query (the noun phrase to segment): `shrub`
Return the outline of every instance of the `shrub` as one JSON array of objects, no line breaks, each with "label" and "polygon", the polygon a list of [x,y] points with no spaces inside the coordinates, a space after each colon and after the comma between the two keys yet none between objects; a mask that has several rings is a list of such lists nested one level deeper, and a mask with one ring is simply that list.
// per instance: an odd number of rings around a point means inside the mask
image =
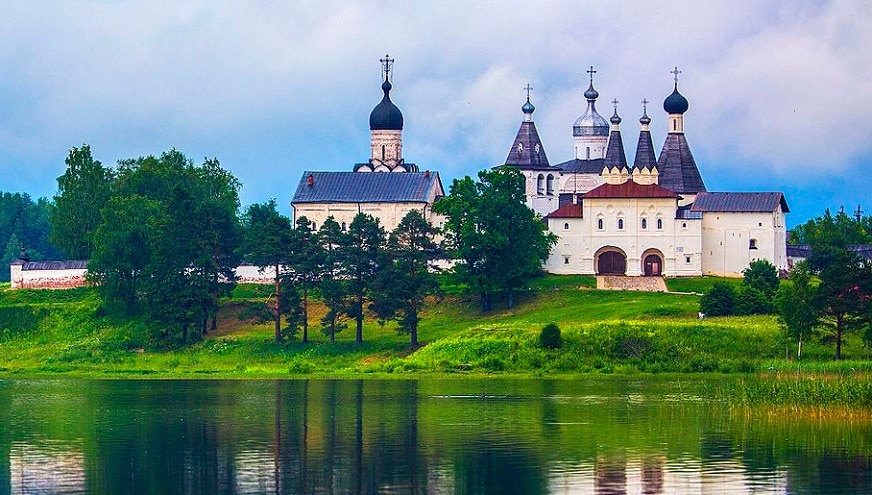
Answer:
[{"label": "shrub", "polygon": [[767,314],[771,313],[773,309],[770,299],[760,290],[751,286],[742,286],[736,295],[733,314],[738,315],[744,315]]},{"label": "shrub", "polygon": [[560,328],[554,323],[550,323],[543,327],[540,333],[539,339],[541,347],[548,349],[558,349],[563,345]]},{"label": "shrub", "polygon": [[780,282],[776,268],[769,260],[753,260],[743,272],[743,286],[755,288],[761,292],[767,299],[771,300],[774,296],[779,287]]},{"label": "shrub", "polygon": [[732,287],[722,282],[718,282],[709,291],[704,294],[700,300],[700,311],[706,315],[711,316],[728,316],[733,314],[735,302],[735,292]]}]

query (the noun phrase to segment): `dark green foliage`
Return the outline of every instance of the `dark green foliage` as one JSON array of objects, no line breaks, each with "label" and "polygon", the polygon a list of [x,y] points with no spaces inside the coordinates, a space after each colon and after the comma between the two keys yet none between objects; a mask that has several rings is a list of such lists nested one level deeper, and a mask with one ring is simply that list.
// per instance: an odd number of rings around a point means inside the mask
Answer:
[{"label": "dark green foliage", "polygon": [[374,282],[374,300],[371,306],[381,321],[392,319],[398,321],[398,332],[410,334],[410,344],[414,347],[418,345],[418,327],[426,296],[438,293],[439,289],[433,261],[439,257],[440,251],[434,239],[436,231],[417,210],[411,210],[390,235],[385,258],[382,262],[381,270]]},{"label": "dark green foliage", "polygon": [[275,271],[274,282],[274,292],[270,301],[272,314],[274,322],[274,339],[277,344],[282,342],[283,334],[281,324],[282,309],[299,313],[299,297],[294,297],[293,301],[297,303],[295,311],[290,305],[291,299],[284,293],[282,281],[283,275],[282,267],[287,264],[290,257],[292,237],[293,233],[290,219],[278,213],[275,199],[266,203],[250,205],[243,217],[242,255],[245,260],[262,268],[271,268]]},{"label": "dark green foliage", "polygon": [[172,342],[181,332],[181,341],[186,342],[191,326],[200,335],[207,331],[209,318],[214,323],[219,297],[232,288],[241,232],[237,215],[239,182],[215,160],[205,160],[201,166],[196,166],[181,153],[174,150],[157,157],[152,156],[120,162],[113,183],[113,192],[101,211],[101,222],[93,236],[95,249],[89,267],[89,276],[96,282],[106,307],[128,314],[143,314],[163,325],[155,338]]},{"label": "dark green foliage", "polygon": [[842,211],[833,216],[828,208],[822,216],[811,219],[805,223],[796,227],[790,231],[790,244],[806,244],[815,245],[836,243],[840,245],[863,244],[872,244],[872,216],[866,215],[859,219]]},{"label": "dark green foliage", "polygon": [[321,276],[319,287],[322,300],[328,309],[321,321],[322,332],[329,336],[331,343],[335,341],[335,334],[348,326],[341,320],[345,312],[346,292],[342,282],[338,275],[341,268],[341,249],[345,240],[339,224],[331,217],[327,218],[318,231],[318,244],[322,252],[321,259],[322,264],[320,268]]},{"label": "dark green foliage", "polygon": [[539,335],[539,342],[540,346],[546,349],[559,349],[563,343],[560,329],[558,325],[554,323],[549,323],[542,328]]},{"label": "dark green foliage", "polygon": [[771,301],[779,287],[780,282],[776,268],[769,260],[753,260],[743,272],[743,286],[754,288],[761,293],[767,300]]},{"label": "dark green foliage", "polygon": [[10,274],[8,267],[10,263],[18,259],[22,253],[22,248],[26,251],[26,255],[33,261],[57,259],[61,256],[49,240],[50,229],[49,218],[50,204],[45,198],[41,198],[34,202],[29,195],[20,193],[0,193],[0,268],[0,282],[8,282]]},{"label": "dark green foliage", "polygon": [[310,293],[316,289],[324,273],[325,253],[319,244],[319,237],[311,228],[309,220],[304,216],[297,219],[296,225],[292,233],[288,262],[286,268],[285,277],[300,294],[300,299],[302,334],[303,343],[308,342],[308,321]]},{"label": "dark green foliage", "polygon": [[80,148],[72,148],[65,162],[67,167],[66,171],[58,180],[58,190],[55,196],[50,218],[51,226],[51,240],[63,253],[67,258],[87,260],[91,258],[94,248],[94,234],[101,222],[101,210],[111,196],[112,178],[111,170],[102,166],[101,162],[94,160],[89,145],[84,145]]},{"label": "dark green foliage", "polygon": [[0,306],[0,341],[26,334],[34,331],[38,328],[40,320],[48,311],[28,305],[13,305],[11,306]]},{"label": "dark green foliage", "polygon": [[734,289],[730,285],[718,282],[714,284],[712,288],[701,297],[700,302],[700,311],[707,316],[728,316],[732,314],[734,310],[736,297]]},{"label": "dark green foliage", "polygon": [[385,231],[380,225],[378,219],[366,214],[358,213],[348,227],[348,233],[341,236],[338,272],[343,290],[347,297],[342,310],[345,315],[355,320],[356,338],[356,343],[363,344],[363,337],[362,333],[365,304],[371,294],[373,285],[379,273],[381,263],[385,262],[383,255],[385,247]]},{"label": "dark green foliage", "polygon": [[736,292],[733,314],[742,316],[743,315],[769,314],[773,312],[773,305],[770,298],[762,291],[752,286],[744,285]]},{"label": "dark green foliage", "polygon": [[459,260],[452,270],[459,281],[467,286],[470,291],[480,295],[483,309],[492,309],[492,296],[495,291],[503,291],[507,294],[509,308],[514,305],[514,291],[524,286],[527,281],[541,272],[541,267],[557,237],[547,232],[545,226],[525,204],[525,180],[523,174],[515,168],[479,171],[477,182],[467,176],[452,183],[449,195],[439,200],[433,207],[436,212],[446,216],[445,233],[447,246]]},{"label": "dark green foliage", "polygon": [[801,357],[801,349],[803,338],[810,335],[818,322],[818,316],[815,306],[815,297],[816,287],[811,284],[811,274],[805,260],[794,265],[789,277],[789,283],[782,286],[777,293],[775,300],[779,321],[783,327],[788,338],[797,342],[797,358]]}]

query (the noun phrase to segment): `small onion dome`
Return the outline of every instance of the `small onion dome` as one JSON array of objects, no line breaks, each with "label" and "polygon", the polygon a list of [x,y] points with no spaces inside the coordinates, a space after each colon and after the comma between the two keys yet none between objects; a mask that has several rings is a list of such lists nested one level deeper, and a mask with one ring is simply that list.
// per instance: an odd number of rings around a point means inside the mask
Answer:
[{"label": "small onion dome", "polygon": [[663,108],[668,114],[684,114],[689,108],[688,100],[677,91],[677,83],[674,90],[664,101]]},{"label": "small onion dome", "polygon": [[643,115],[639,120],[640,124],[644,125],[648,125],[651,123],[652,119],[648,116],[647,115],[647,110],[643,111]]},{"label": "small onion dome", "polygon": [[617,109],[615,108],[613,116],[609,119],[611,123],[615,125],[619,125],[620,124],[622,119],[621,119],[617,113]]},{"label": "small onion dome", "polygon": [[385,95],[382,100],[372,111],[370,115],[370,130],[403,130],[403,117],[401,111],[391,101],[389,95],[392,86],[390,82],[386,81],[381,85]]},{"label": "small onion dome", "polygon": [[535,110],[535,108],[528,98],[526,102],[521,108],[522,112],[525,114],[532,114]]},{"label": "small onion dome", "polygon": [[585,98],[589,100],[594,100],[598,98],[599,94],[594,88],[591,81],[591,83],[589,87],[584,93]]}]

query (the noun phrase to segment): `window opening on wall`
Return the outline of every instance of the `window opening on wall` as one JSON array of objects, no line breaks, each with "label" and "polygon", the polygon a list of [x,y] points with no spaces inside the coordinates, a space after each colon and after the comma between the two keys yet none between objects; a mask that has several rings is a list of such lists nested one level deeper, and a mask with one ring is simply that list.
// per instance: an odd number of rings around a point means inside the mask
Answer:
[{"label": "window opening on wall", "polygon": [[566,255],[563,256],[564,264],[570,264],[570,256]]},{"label": "window opening on wall", "polygon": [[545,180],[544,175],[540,174],[539,174],[537,178],[537,194],[541,195],[544,194],[545,184]]},{"label": "window opening on wall", "polygon": [[547,191],[547,195],[553,195],[553,184],[554,178],[552,174],[548,174],[547,179],[547,186],[546,184]]},{"label": "window opening on wall", "polygon": [[657,218],[657,229],[662,231],[663,225],[662,219]]},{"label": "window opening on wall", "polygon": [[641,223],[641,228],[644,229],[642,230],[647,229],[647,220],[646,218],[642,218]]},{"label": "window opening on wall", "polygon": [[752,238],[752,239],[749,240],[749,249],[755,250],[758,249],[757,246],[757,240]]},{"label": "window opening on wall", "polygon": [[687,228],[687,223],[685,222],[682,223],[682,227],[683,229]]},{"label": "window opening on wall", "polygon": [[347,227],[346,222],[342,222],[341,225],[341,231],[345,232],[347,229]]},{"label": "window opening on wall", "polygon": [[385,161],[386,159],[386,146],[382,144],[381,149],[382,161]]},{"label": "window opening on wall", "polygon": [[624,228],[624,220],[622,219],[618,219],[618,228],[619,230],[623,230]]},{"label": "window opening on wall", "polygon": [[587,147],[586,150],[586,159],[589,160],[590,158],[590,147]]},{"label": "window opening on wall", "polygon": [[565,230],[569,230],[570,228],[570,226],[568,222],[564,223],[563,229]]},{"label": "window opening on wall", "polygon": [[688,264],[692,263],[691,262],[691,256],[685,256],[685,262]]},{"label": "window opening on wall", "polygon": [[312,231],[316,231],[317,229],[316,223],[313,221],[311,224],[311,229]]},{"label": "window opening on wall", "polygon": [[601,218],[597,220],[597,227],[599,230],[603,230],[604,226],[603,218],[602,220]]}]

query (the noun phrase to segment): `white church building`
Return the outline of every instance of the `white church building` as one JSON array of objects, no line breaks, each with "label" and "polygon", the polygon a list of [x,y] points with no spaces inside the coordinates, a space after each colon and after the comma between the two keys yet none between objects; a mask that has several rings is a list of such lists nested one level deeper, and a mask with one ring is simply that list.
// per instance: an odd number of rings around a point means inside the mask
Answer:
[{"label": "white church building", "polygon": [[677,91],[679,70],[674,69],[675,89],[664,101],[663,108],[667,115],[668,133],[658,158],[655,154],[645,99],[635,159],[631,167],[624,151],[617,106],[608,123],[596,110],[597,91],[593,87],[594,69],[590,67],[590,87],[583,93],[587,103],[586,111],[573,125],[575,158],[555,165],[550,164],[532,118],[535,109],[528,96],[522,108],[524,118],[504,164],[521,169],[526,179],[526,199],[528,206],[542,216],[548,227],[559,239],[544,267],[547,272],[563,274],[650,276],[740,276],[752,260],[766,259],[780,269],[788,269],[785,216],[790,210],[781,192],[708,192],[690,150],[684,131],[684,115],[689,105],[687,99]]}]

